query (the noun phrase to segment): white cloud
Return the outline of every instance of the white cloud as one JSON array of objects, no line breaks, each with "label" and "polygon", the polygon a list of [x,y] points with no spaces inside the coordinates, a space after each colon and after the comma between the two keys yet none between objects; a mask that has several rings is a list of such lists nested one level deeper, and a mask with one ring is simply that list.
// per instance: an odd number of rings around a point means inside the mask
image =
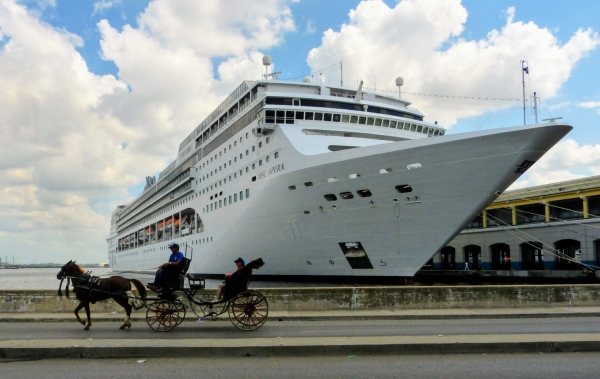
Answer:
[{"label": "white cloud", "polygon": [[586,102],[581,102],[577,104],[579,106],[585,108],[592,109],[596,109],[599,115],[600,113],[600,101],[594,102],[596,101],[588,101]]},{"label": "white cloud", "polygon": [[[450,95],[466,95],[478,97],[509,97],[510,93],[521,85],[520,60],[524,59],[529,62],[531,83],[545,99],[553,98],[566,81],[577,62],[600,43],[597,33],[591,30],[578,29],[566,43],[560,44],[552,32],[531,22],[514,21],[515,8],[508,8],[506,24],[499,30],[491,30],[484,39],[469,40],[461,36],[467,17],[467,11],[458,0],[404,0],[391,8],[379,0],[361,2],[349,15],[350,20],[338,30],[329,29],[324,33],[321,45],[310,52],[307,61],[314,70],[329,66],[333,63],[343,60],[345,81],[353,83],[362,77],[366,86],[397,92],[393,81],[398,75],[405,78],[404,92]],[[442,104],[423,96],[416,106],[431,120],[438,120],[442,125],[451,126],[460,118],[475,116],[500,107],[497,102],[482,103],[475,107],[449,101]],[[506,101],[500,108],[515,105]]]},{"label": "white cloud", "polygon": [[121,5],[121,0],[102,0],[95,2],[93,5],[93,10],[92,15],[103,12],[104,11],[119,5]]},{"label": "white cloud", "polygon": [[308,20],[307,23],[306,27],[305,34],[312,34],[316,33],[316,28],[313,23],[312,20]]},{"label": "white cloud", "polygon": [[556,110],[565,108],[571,105],[571,101],[564,101],[562,102],[548,106],[547,109],[550,111],[554,111]]},{"label": "white cloud", "polygon": [[[144,177],[163,169],[175,156],[180,142],[242,79],[258,79],[262,70],[260,49],[269,48],[282,42],[284,34],[295,29],[291,14],[283,0],[252,1],[190,2],[154,0],[138,18],[138,28],[127,26],[118,31],[104,20],[99,23],[102,56],[116,64],[120,76],[92,74],[77,49],[84,43],[80,37],[44,23],[16,0],[0,0],[0,32],[3,37],[0,52],[0,178],[0,251],[9,251],[16,241],[22,241],[28,252],[27,259],[40,261],[77,259],[81,261],[106,260],[106,242],[109,226],[108,213],[129,197],[126,188],[141,183]],[[216,68],[211,61],[215,58],[223,59]]]}]

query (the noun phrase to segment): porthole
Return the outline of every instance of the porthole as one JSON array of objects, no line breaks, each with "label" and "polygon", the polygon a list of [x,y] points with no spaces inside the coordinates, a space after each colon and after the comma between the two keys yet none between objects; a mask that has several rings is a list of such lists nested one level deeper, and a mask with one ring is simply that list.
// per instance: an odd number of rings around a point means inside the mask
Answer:
[{"label": "porthole", "polygon": [[390,168],[386,168],[384,169],[380,169],[379,172],[380,174],[384,174],[392,172],[392,169]]},{"label": "porthole", "polygon": [[324,198],[328,201],[336,201],[337,199],[336,195],[334,194],[328,194],[324,195]]},{"label": "porthole", "polygon": [[337,182],[338,180],[338,178],[336,177],[331,177],[333,178],[329,178],[326,180],[330,183]]},{"label": "porthole", "polygon": [[310,211],[304,211],[304,214],[310,214]]},{"label": "porthole", "polygon": [[291,190],[295,190],[296,188],[296,186],[294,185],[288,186],[288,189]]},{"label": "porthole", "polygon": [[369,189],[365,189],[357,191],[357,194],[361,197],[371,197],[372,195],[372,194]]},{"label": "porthole", "polygon": [[256,176],[253,176],[252,178],[252,182],[255,182],[256,180]]},{"label": "porthole", "polygon": [[275,152],[274,154],[274,158],[277,159],[279,156],[279,152]]},{"label": "porthole", "polygon": [[304,185],[308,187],[313,186],[313,183],[311,182],[305,182]]},{"label": "porthole", "polygon": [[350,174],[349,177],[351,179],[355,179],[360,177],[361,175],[357,173],[353,174]]},{"label": "porthole", "polygon": [[405,193],[412,192],[412,187],[409,185],[400,185],[395,187],[397,191],[401,193]]},{"label": "porthole", "polygon": [[340,192],[340,197],[342,197],[342,199],[352,199],[354,198],[354,194],[353,196],[352,192],[342,192],[341,194]]}]

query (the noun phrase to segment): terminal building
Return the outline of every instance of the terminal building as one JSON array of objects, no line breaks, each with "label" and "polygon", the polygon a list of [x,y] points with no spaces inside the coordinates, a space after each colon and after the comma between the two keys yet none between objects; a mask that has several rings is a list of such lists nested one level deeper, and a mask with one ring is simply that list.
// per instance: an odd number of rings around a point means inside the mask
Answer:
[{"label": "terminal building", "polygon": [[431,270],[484,270],[495,271],[497,276],[536,276],[535,272],[558,277],[565,276],[568,272],[594,272],[596,267],[600,265],[600,175],[582,179],[515,190],[507,191],[500,196],[468,225],[463,231],[432,257],[420,272]]}]

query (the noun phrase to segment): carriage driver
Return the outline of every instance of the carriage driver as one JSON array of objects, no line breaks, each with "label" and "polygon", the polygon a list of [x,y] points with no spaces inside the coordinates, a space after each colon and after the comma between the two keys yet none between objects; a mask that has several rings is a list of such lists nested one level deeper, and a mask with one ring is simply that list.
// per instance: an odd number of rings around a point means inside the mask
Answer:
[{"label": "carriage driver", "polygon": [[172,243],[167,246],[171,250],[171,254],[169,258],[169,261],[159,266],[153,283],[148,283],[147,286],[150,289],[156,292],[162,292],[162,276],[166,270],[174,270],[179,271],[184,257],[184,254],[179,251],[179,245],[176,243]]}]

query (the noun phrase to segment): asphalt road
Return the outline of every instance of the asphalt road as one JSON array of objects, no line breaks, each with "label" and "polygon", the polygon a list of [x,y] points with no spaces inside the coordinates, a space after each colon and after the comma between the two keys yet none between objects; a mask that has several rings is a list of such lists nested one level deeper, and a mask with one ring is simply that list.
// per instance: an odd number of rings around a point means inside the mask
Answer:
[{"label": "asphalt road", "polygon": [[562,353],[558,354],[486,354],[377,356],[305,357],[229,358],[203,359],[199,358],[185,359],[148,359],[141,363],[134,359],[96,359],[17,361],[0,363],[0,374],[2,378],[40,378],[49,379],[84,378],[88,379],[99,378],[138,378],[142,379],[155,378],[235,378],[285,379],[300,378],[364,378],[475,379],[520,378],[518,379],[598,378],[600,367],[600,353]]},{"label": "asphalt road", "polygon": [[379,336],[470,335],[511,334],[580,333],[597,333],[600,329],[600,318],[592,317],[569,317],[565,318],[486,319],[442,320],[373,320],[351,321],[278,321],[272,318],[261,328],[252,332],[239,331],[228,321],[185,322],[168,333],[159,333],[152,331],[144,321],[134,322],[132,328],[127,330],[118,329],[122,322],[95,322],[89,331],[83,331],[83,326],[75,321],[56,323],[0,323],[0,340],[61,339],[93,338],[100,339],[140,339],[239,338],[308,337]]}]

